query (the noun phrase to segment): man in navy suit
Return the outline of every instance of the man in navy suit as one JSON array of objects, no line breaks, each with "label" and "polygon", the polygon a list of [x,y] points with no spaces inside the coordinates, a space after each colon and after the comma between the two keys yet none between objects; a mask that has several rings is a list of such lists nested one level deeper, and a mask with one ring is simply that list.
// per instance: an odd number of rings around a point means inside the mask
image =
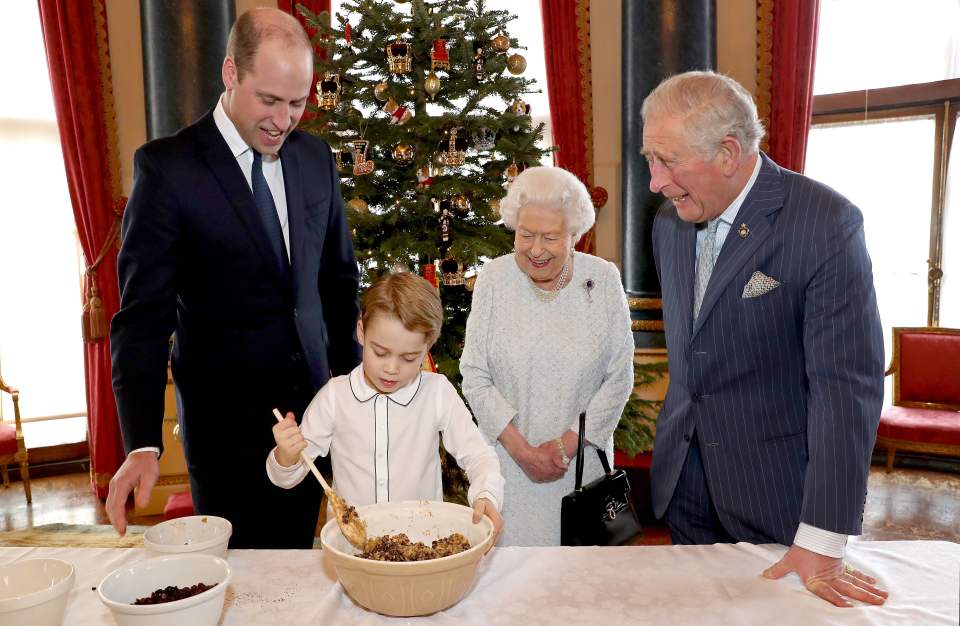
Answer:
[{"label": "man in navy suit", "polygon": [[881,605],[887,596],[869,576],[842,564],[848,534],[860,534],[869,466],[883,395],[883,351],[882,334],[860,210],[830,188],[778,166],[757,148],[764,132],[750,94],[730,78],[710,72],[688,72],[665,80],[643,102],[643,152],[651,169],[651,191],[662,193],[668,200],[658,213],[653,230],[654,253],[661,284],[671,383],[658,422],[652,469],[652,494],[655,513],[666,518],[675,544],[706,544],[722,542],[778,543],[790,546],[782,560],[763,573],[771,579],[796,571],[810,591],[839,606],[850,606],[849,598]]},{"label": "man in navy suit", "polygon": [[231,31],[222,70],[225,90],[214,109],[175,135],[150,142],[136,151],[134,185],[124,216],[119,264],[121,306],[111,325],[113,381],[127,458],[111,481],[106,511],[120,533],[126,530],[125,503],[134,486],[143,505],[158,478],[169,338],[175,332],[171,361],[180,423],[196,512],[229,518],[233,525],[232,548],[311,548],[322,494],[313,480],[289,491],[271,485],[263,462],[273,445],[273,407],[300,417],[308,402],[330,376],[349,372],[360,360],[354,334],[358,313],[358,272],[330,146],[296,129],[311,91],[313,72],[312,45],[295,18],[275,9],[257,9],[241,15]]}]

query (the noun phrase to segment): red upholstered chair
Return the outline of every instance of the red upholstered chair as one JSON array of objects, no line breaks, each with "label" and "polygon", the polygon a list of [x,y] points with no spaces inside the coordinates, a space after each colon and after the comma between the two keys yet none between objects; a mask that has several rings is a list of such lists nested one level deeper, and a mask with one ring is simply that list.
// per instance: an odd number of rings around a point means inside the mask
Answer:
[{"label": "red upholstered chair", "polygon": [[893,358],[887,374],[894,374],[894,406],[885,407],[881,415],[877,438],[877,447],[887,451],[887,472],[892,469],[896,450],[902,450],[960,457],[960,329],[930,327],[893,328]]},{"label": "red upholstered chair", "polygon": [[21,478],[24,488],[26,499],[28,504],[32,503],[32,498],[29,478],[28,451],[25,445],[22,429],[19,408],[19,393],[17,389],[7,385],[0,375],[0,392],[11,394],[14,411],[14,425],[0,424],[0,472],[4,488],[8,488],[10,483],[7,465],[11,463],[19,463]]}]

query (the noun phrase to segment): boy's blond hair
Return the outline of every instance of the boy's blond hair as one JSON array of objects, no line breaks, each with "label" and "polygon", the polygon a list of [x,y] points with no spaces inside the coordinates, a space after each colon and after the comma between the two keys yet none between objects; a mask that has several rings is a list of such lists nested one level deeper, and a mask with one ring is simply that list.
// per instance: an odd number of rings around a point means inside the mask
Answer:
[{"label": "boy's blond hair", "polygon": [[390,315],[399,319],[407,331],[424,333],[427,342],[431,347],[440,335],[443,319],[443,311],[437,291],[426,279],[409,272],[396,272],[388,275],[378,280],[369,288],[364,296],[361,309],[361,320],[366,329],[376,315]]}]

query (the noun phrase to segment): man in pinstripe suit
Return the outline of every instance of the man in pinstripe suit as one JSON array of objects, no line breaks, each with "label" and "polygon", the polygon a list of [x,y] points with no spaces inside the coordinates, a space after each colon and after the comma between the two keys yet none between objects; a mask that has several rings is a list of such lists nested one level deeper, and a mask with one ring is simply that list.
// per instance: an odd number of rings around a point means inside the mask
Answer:
[{"label": "man in pinstripe suit", "polygon": [[839,606],[851,606],[849,598],[882,605],[887,595],[869,576],[842,564],[847,535],[860,533],[869,465],[883,396],[883,348],[881,328],[860,211],[836,192],[803,176],[779,167],[757,149],[763,130],[750,94],[730,78],[710,72],[688,72],[666,80],[643,102],[643,151],[651,171],[651,190],[668,198],[656,217],[653,233],[654,252],[662,287],[665,329],[670,365],[670,386],[658,424],[652,471],[652,492],[655,514],[665,517],[675,543],[698,544],[725,542],[779,543],[790,546],[783,559],[763,573],[772,579],[796,572],[810,591]]}]

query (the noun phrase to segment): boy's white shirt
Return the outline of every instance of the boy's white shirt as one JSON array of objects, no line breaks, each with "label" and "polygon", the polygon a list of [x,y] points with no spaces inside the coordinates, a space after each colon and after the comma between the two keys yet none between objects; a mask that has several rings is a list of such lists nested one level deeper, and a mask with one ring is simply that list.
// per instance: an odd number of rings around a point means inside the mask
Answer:
[{"label": "boy's white shirt", "polygon": [[[409,385],[385,395],[369,385],[359,364],[350,374],[333,378],[319,391],[305,411],[300,429],[308,444],[305,452],[309,458],[332,453],[333,487],[350,504],[356,506],[389,501],[443,499],[438,437],[442,433],[444,446],[466,473],[470,483],[467,497],[471,506],[478,497],[487,497],[498,510],[502,509],[504,484],[496,451],[485,440],[453,385],[443,375],[422,371]],[[291,488],[305,478],[309,470],[303,462],[284,468],[276,460],[274,448],[267,457],[266,468],[270,480],[280,487]]]}]

